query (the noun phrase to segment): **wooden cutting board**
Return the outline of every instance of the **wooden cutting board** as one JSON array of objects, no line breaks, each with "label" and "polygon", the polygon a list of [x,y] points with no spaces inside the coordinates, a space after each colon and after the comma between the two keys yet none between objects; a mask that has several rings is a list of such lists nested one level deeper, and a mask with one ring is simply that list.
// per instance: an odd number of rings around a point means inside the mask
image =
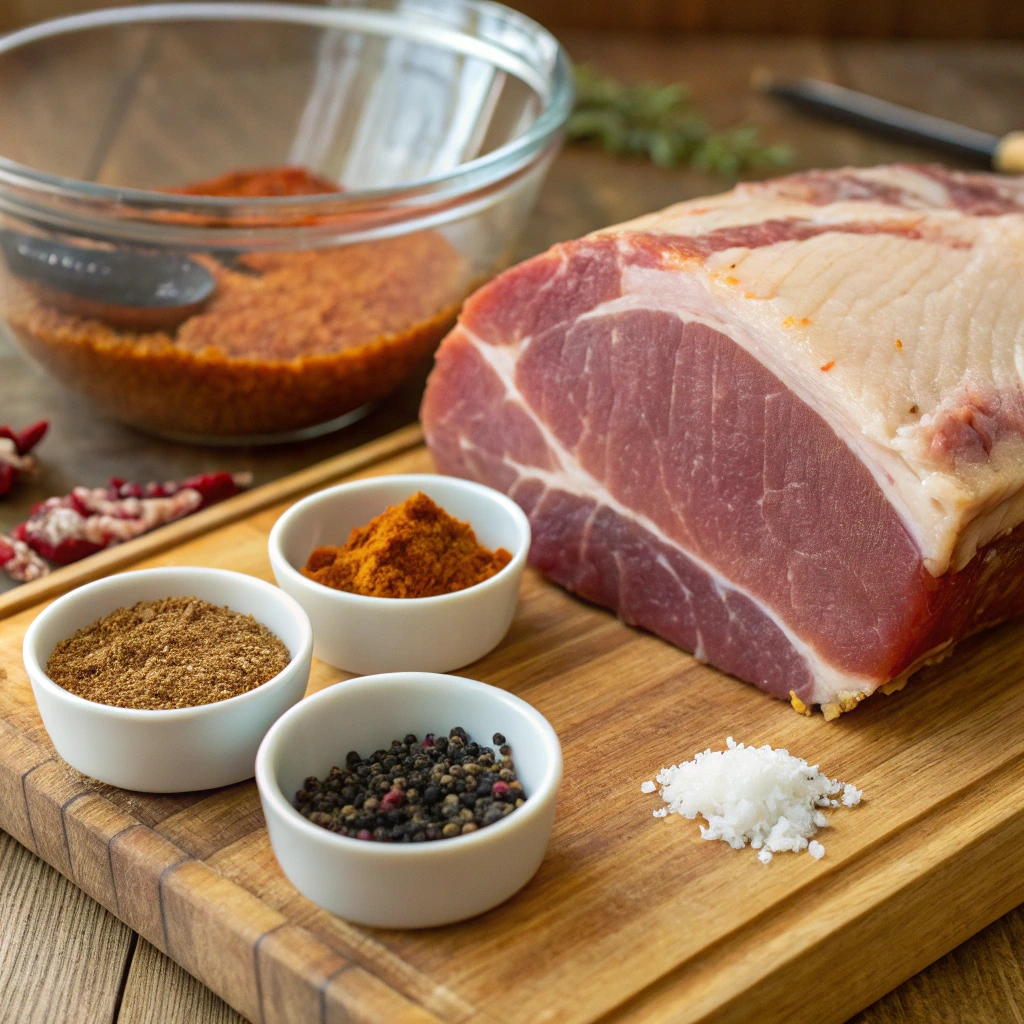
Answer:
[{"label": "wooden cutting board", "polygon": [[[182,796],[147,796],[90,782],[56,758],[38,716],[19,653],[24,631],[42,605],[12,611],[0,627],[0,824],[255,1022],[386,1024],[691,1021],[840,1022],[1024,899],[1020,851],[1024,833],[1024,627],[1010,624],[967,643],[944,665],[921,672],[899,696],[874,698],[834,723],[806,717],[527,573],[518,615],[503,645],[464,673],[515,692],[550,718],[564,745],[565,777],[552,844],[537,877],[511,901],[474,921],[424,932],[376,931],[354,927],[309,903],[285,881],[270,850],[254,783]],[[659,801],[638,789],[660,769],[727,738],[786,748],[866,791],[861,807],[833,812],[823,861],[784,853],[763,867],[752,852],[700,840],[696,822],[651,817]],[[226,503],[211,521],[180,525],[176,546],[158,552],[169,534],[108,553],[103,572],[135,565],[197,564],[233,568],[271,580],[266,535],[290,497],[356,469],[362,475],[430,470],[429,456],[408,431],[342,461]],[[99,571],[91,560],[49,580],[49,595]],[[314,662],[310,691],[337,683],[343,674]]]}]

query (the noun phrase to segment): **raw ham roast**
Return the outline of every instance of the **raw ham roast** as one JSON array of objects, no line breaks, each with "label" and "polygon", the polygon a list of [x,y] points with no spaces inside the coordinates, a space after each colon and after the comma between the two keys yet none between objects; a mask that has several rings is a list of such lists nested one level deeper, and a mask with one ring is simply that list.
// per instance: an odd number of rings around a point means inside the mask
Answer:
[{"label": "raw ham roast", "polygon": [[510,494],[530,515],[534,533],[531,561],[553,580],[803,710],[817,703],[830,718],[887,684],[898,686],[918,667],[943,655],[961,638],[1024,611],[1024,357],[1024,181],[922,166],[802,173],[690,202],[561,245],[506,272],[474,295],[439,351],[421,412],[428,440],[440,471],[481,481]]}]

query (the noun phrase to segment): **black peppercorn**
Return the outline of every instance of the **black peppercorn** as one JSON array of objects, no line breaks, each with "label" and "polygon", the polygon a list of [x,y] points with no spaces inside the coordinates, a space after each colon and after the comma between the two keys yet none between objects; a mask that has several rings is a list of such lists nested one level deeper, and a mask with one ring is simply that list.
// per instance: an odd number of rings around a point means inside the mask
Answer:
[{"label": "black peppercorn", "polygon": [[493,739],[503,758],[497,765],[495,751],[472,740],[464,728],[456,727],[446,737],[427,734],[421,743],[412,733],[363,759],[355,750],[346,755],[344,768],[334,766],[323,781],[309,776],[295,796],[299,811],[317,825],[350,837],[385,842],[423,842],[469,834],[502,818],[524,803],[525,794],[517,778],[504,735],[495,732]]}]

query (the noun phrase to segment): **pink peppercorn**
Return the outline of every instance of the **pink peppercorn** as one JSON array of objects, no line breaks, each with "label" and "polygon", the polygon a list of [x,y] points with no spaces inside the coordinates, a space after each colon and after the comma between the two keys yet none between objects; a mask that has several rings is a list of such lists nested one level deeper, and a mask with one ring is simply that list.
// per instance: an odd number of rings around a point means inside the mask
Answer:
[{"label": "pink peppercorn", "polygon": [[357,839],[364,840],[373,840],[373,833],[368,829],[364,829],[359,830],[357,834]]},{"label": "pink peppercorn", "polygon": [[392,810],[402,805],[404,801],[404,795],[401,791],[392,789],[380,800],[380,808],[383,810]]},{"label": "pink peppercorn", "polygon": [[497,798],[502,798],[507,794],[509,787],[507,783],[503,781],[496,781],[492,786],[491,791],[492,795]]}]

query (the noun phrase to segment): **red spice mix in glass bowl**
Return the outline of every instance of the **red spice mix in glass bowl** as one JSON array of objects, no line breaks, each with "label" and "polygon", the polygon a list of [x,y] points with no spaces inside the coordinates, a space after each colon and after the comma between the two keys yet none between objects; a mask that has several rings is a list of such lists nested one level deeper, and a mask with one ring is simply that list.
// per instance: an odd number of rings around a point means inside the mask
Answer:
[{"label": "red spice mix in glass bowl", "polygon": [[[380,240],[286,252],[249,252],[221,258],[206,254],[192,256],[212,271],[217,287],[207,304],[172,331],[137,333],[57,309],[29,284],[13,283],[7,296],[7,323],[27,350],[58,379],[87,395],[119,420],[155,433],[199,439],[226,439],[295,433],[332,421],[395,390],[427,358],[450,327],[471,283],[467,262],[439,232],[427,230]],[[173,190],[191,195],[251,197],[318,194],[341,191],[331,183],[298,167],[235,172]]]}]

